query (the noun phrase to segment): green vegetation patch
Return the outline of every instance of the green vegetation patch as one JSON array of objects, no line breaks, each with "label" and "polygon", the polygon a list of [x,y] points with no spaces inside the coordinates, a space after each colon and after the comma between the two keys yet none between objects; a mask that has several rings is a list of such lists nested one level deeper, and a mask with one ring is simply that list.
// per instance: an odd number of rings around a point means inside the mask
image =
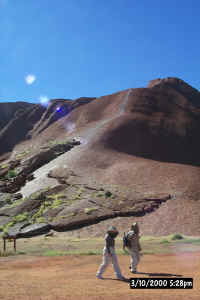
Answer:
[{"label": "green vegetation patch", "polygon": [[4,169],[10,166],[7,164],[2,164],[1,166],[0,164],[0,169]]},{"label": "green vegetation patch", "polygon": [[176,233],[169,236],[172,240],[180,240],[184,239],[184,236],[183,235],[179,233]]},{"label": "green vegetation patch", "polygon": [[105,197],[108,198],[109,198],[113,195],[110,191],[106,191],[105,193]]},{"label": "green vegetation patch", "polygon": [[41,205],[37,212],[32,216],[31,221],[32,224],[37,223],[45,222],[46,220],[43,215],[47,208],[51,206],[51,201],[44,201]]},{"label": "green vegetation patch", "polygon": [[23,251],[15,251],[17,252],[9,251],[0,251],[0,257],[6,257],[16,255],[22,255],[27,254]]},{"label": "green vegetation patch", "polygon": [[27,220],[29,220],[29,216],[27,212],[25,212],[23,213],[18,215],[14,217],[13,217],[12,221],[11,221],[4,226],[3,227],[3,233],[6,234],[7,234],[9,228],[14,226],[17,223],[23,222]]},{"label": "green vegetation patch", "polygon": [[18,174],[17,170],[15,169],[12,169],[8,170],[7,174],[5,176],[6,179],[8,179],[16,177]]},{"label": "green vegetation patch", "polygon": [[16,155],[16,158],[19,159],[29,154],[31,151],[30,149],[28,149],[24,150],[24,151],[19,153],[19,154]]},{"label": "green vegetation patch", "polygon": [[66,198],[65,194],[51,194],[53,195],[49,195],[48,194],[47,199],[52,199],[52,202],[50,206],[48,207],[53,209],[55,208],[58,208],[63,202],[63,200],[60,200],[64,198],[64,199]]},{"label": "green vegetation patch", "polygon": [[166,239],[162,239],[160,242],[160,244],[169,244],[170,242],[170,241]]},{"label": "green vegetation patch", "polygon": [[12,203],[10,207],[15,207],[23,203],[24,202],[24,198],[19,198],[21,199],[16,200],[13,202]]},{"label": "green vegetation patch", "polygon": [[60,207],[64,202],[64,201],[60,199],[65,198],[65,195],[63,194],[51,194],[53,195],[49,195],[45,196],[46,198],[40,206],[40,207],[37,211],[32,217],[31,219],[31,223],[41,223],[49,221],[44,217],[44,213],[51,209],[55,209]]},{"label": "green vegetation patch", "polygon": [[88,207],[90,208],[85,208],[84,211],[85,214],[89,214],[93,212],[93,211],[97,211],[98,209],[98,207]]},{"label": "green vegetation patch", "polygon": [[4,198],[5,204],[6,204],[10,205],[11,203],[12,205],[13,201],[12,195],[8,195]]}]

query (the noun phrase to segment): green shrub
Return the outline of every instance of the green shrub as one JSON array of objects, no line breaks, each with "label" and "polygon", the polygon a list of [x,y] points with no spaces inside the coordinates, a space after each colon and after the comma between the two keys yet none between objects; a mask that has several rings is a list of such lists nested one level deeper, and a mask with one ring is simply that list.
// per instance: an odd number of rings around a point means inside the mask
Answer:
[{"label": "green shrub", "polygon": [[164,239],[160,241],[160,244],[169,244],[170,242],[168,240]]},{"label": "green shrub", "polygon": [[4,169],[8,167],[10,165],[6,164],[2,164],[4,165],[0,165],[0,169]]},{"label": "green shrub", "polygon": [[177,234],[173,234],[171,238],[173,240],[179,240],[184,239],[183,235],[178,233]]},{"label": "green shrub", "polygon": [[17,171],[14,169],[10,170],[9,170],[6,175],[5,177],[8,179],[13,178],[17,176]]},{"label": "green shrub", "polygon": [[28,213],[26,212],[23,213],[18,215],[13,218],[13,221],[16,223],[22,222],[27,220],[28,218]]},{"label": "green shrub", "polygon": [[112,196],[112,193],[110,191],[106,191],[105,194],[106,199],[107,198]]}]

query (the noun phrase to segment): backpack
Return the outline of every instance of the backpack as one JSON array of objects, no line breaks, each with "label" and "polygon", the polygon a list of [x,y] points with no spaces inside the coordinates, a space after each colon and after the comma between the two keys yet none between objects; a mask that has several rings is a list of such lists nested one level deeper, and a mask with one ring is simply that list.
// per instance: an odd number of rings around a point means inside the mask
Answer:
[{"label": "backpack", "polygon": [[130,248],[131,246],[130,240],[128,236],[129,235],[124,232],[123,241],[123,248],[127,247]]}]

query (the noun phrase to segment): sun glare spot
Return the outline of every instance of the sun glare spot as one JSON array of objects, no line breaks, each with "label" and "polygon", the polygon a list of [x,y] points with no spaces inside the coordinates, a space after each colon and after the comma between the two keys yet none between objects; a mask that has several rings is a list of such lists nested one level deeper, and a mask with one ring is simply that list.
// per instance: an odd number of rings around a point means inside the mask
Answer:
[{"label": "sun glare spot", "polygon": [[40,96],[39,99],[41,105],[47,107],[49,102],[49,98],[46,96]]}]

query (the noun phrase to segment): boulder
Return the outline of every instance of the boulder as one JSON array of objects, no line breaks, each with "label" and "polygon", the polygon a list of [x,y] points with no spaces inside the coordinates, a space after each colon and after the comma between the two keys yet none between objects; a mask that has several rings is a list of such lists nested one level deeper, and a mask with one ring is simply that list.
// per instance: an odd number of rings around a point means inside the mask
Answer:
[{"label": "boulder", "polygon": [[9,228],[6,234],[6,236],[12,237],[16,237],[17,238],[19,236],[20,232],[20,230],[29,225],[30,223],[26,221],[18,223],[13,226]]},{"label": "boulder", "polygon": [[18,236],[21,238],[25,238],[34,236],[44,234],[48,232],[51,228],[49,224],[43,223],[38,223],[40,224],[35,224],[27,226],[21,230],[20,231],[20,232]]}]

